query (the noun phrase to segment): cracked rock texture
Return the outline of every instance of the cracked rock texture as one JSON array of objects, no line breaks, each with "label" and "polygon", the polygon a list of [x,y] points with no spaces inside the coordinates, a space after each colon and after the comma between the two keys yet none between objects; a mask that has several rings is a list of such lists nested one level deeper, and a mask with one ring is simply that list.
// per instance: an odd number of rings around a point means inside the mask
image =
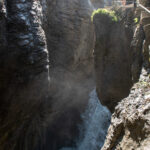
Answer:
[{"label": "cracked rock texture", "polygon": [[134,150],[149,150],[150,148],[150,73],[143,69],[139,81],[132,88],[129,96],[121,101],[117,106],[112,116],[111,123],[110,127],[109,127],[107,136],[103,147],[102,150]]},{"label": "cracked rock texture", "polygon": [[[150,148],[150,71],[148,63],[149,55],[148,44],[149,46],[149,25],[150,21],[149,18],[150,16],[146,13],[142,11],[138,8],[135,13],[140,19],[140,24],[142,25],[136,27],[135,31],[131,45],[131,47],[133,51],[132,68],[131,67],[132,73],[133,81],[138,83],[135,83],[130,91],[129,96],[118,103],[112,116],[111,121],[110,127],[109,127],[106,139],[103,147],[102,150],[149,150]],[[141,71],[140,70],[135,68],[140,68],[141,61],[140,56],[141,58],[141,52],[142,48],[144,48],[143,55],[143,66],[146,67],[146,70],[143,68],[140,74],[140,78],[137,72]],[[150,5],[148,4],[150,4],[148,0],[141,0],[140,3],[142,3],[144,6],[149,7]],[[143,43],[143,47],[141,46],[141,42]],[[144,38],[144,42],[142,42],[143,40]]]}]

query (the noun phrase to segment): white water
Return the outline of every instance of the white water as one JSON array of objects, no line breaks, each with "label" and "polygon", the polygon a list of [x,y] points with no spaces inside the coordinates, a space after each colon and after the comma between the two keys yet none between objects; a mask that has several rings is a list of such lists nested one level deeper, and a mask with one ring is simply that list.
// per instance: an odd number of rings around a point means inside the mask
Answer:
[{"label": "white water", "polygon": [[88,107],[85,112],[86,113],[82,114],[83,123],[80,127],[80,136],[81,136],[76,145],[78,146],[75,148],[63,148],[60,150],[100,150],[104,143],[105,137],[107,133],[108,125],[109,127],[110,119],[111,115],[108,109],[100,104],[99,100],[96,93],[96,90],[94,90],[90,93],[89,97],[90,96]]}]

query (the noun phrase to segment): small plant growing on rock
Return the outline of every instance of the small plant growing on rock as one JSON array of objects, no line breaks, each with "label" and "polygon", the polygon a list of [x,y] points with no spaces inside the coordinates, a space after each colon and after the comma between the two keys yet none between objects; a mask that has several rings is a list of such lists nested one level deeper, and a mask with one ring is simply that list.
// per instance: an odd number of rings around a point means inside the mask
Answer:
[{"label": "small plant growing on rock", "polygon": [[118,20],[118,18],[114,11],[109,10],[105,9],[99,9],[101,8],[98,9],[94,11],[93,12],[91,18],[92,22],[93,21],[93,17],[98,14],[104,15],[110,17],[113,22],[117,22]]},{"label": "small plant growing on rock", "polygon": [[139,20],[136,16],[136,18],[134,18],[134,22],[136,25],[139,21]]}]

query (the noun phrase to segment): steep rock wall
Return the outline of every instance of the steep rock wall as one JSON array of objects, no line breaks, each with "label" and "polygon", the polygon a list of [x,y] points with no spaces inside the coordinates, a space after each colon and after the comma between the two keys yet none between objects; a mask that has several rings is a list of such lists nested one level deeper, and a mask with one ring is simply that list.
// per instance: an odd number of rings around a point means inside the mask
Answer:
[{"label": "steep rock wall", "polygon": [[[0,131],[0,150],[24,150],[26,149],[31,150],[36,149],[40,150],[49,149],[54,150],[58,149],[62,146],[67,146],[73,144],[73,140],[79,133],[77,124],[81,121],[80,115],[85,109],[88,99],[88,94],[94,88],[93,71],[93,54],[94,34],[90,16],[92,11],[88,1],[72,0],[50,0],[46,1],[34,0],[35,1],[27,0],[7,0],[5,1],[0,1],[0,53],[0,66],[1,70],[0,79],[0,109],[0,122],[1,126]],[[77,119],[72,121],[72,118],[76,118]]]},{"label": "steep rock wall", "polygon": [[135,27],[134,20],[134,12],[132,8],[126,9],[116,10],[121,19],[116,22],[112,20],[111,16],[106,15],[101,13],[94,16],[93,21],[95,26],[96,38],[96,42],[94,52],[95,62],[96,78],[97,90],[100,101],[109,108],[112,112],[119,101],[124,98],[128,96],[131,87],[133,83],[138,81],[142,65],[142,48],[144,37],[143,29],[141,25]]},{"label": "steep rock wall", "polygon": [[113,22],[109,16],[101,14],[98,14],[94,16],[93,21],[95,26],[96,38],[96,42],[94,51],[95,61],[96,78],[97,90],[99,98],[104,105],[106,105],[112,112],[118,101],[127,96],[128,96],[130,88],[132,84],[131,69],[131,55],[130,44],[129,40],[130,38],[127,34],[127,29],[122,26],[119,22]]},{"label": "steep rock wall", "polygon": [[149,80],[150,82],[149,73],[144,70],[143,68],[140,78],[139,82],[134,85],[131,91],[129,96],[121,101],[115,109],[115,111],[113,115],[112,114],[111,124],[108,130],[107,139],[106,137],[105,143],[102,149],[103,150],[113,150],[111,149],[117,150],[121,150],[119,149],[126,150],[130,150],[134,149],[139,150],[150,149],[150,91],[150,87]]},{"label": "steep rock wall", "polygon": [[[143,48],[144,64],[146,68],[149,68],[150,66],[150,46],[149,48],[150,44],[150,39],[149,41],[150,35],[150,14],[144,10],[142,8],[141,13],[141,19],[140,17],[141,21],[140,22],[143,26],[144,31],[145,35],[145,39]],[[150,9],[150,2],[148,1],[141,1],[142,4],[148,9]]]},{"label": "steep rock wall", "polygon": [[[118,150],[120,149],[125,150],[130,150],[134,149],[139,150],[146,149],[150,149],[150,104],[150,83],[149,85],[150,79],[150,75],[148,62],[149,56],[148,51],[149,39],[148,41],[149,33],[149,29],[148,24],[150,23],[149,16],[146,12],[141,9],[137,8],[136,13],[139,12],[137,16],[140,18],[140,23],[141,25],[136,28],[131,45],[131,47],[133,51],[132,71],[133,81],[137,82],[132,88],[128,97],[122,100],[116,107],[111,120],[111,124],[108,130],[108,133],[103,147],[102,150],[113,150],[111,149]],[[144,49],[143,53],[144,57],[143,58],[144,64],[143,66],[148,70],[142,69],[140,76],[140,79],[137,75],[137,71],[136,71],[140,63],[138,57],[141,57],[142,44],[144,44]],[[139,2],[141,3],[147,7],[149,6],[149,2],[148,0],[142,1]],[[139,17],[140,15],[141,13],[141,18]],[[144,40],[145,38],[145,42],[143,42]]]},{"label": "steep rock wall", "polygon": [[0,33],[3,41],[4,46],[0,46],[1,68],[1,75],[2,77],[0,81],[1,89],[1,97],[0,101],[1,105],[0,115],[0,122],[1,126],[0,131],[0,150],[17,150],[34,149],[37,144],[42,145],[43,141],[38,140],[44,137],[44,127],[43,120],[45,120],[45,103],[47,99],[47,95],[49,83],[49,64],[47,46],[46,42],[45,33],[42,27],[41,19],[42,11],[42,7],[39,1],[8,0],[3,2],[3,8],[5,8],[1,17]]},{"label": "steep rock wall", "polygon": [[3,93],[5,89],[8,84],[7,81],[8,83],[7,77],[5,77],[7,73],[5,72],[9,71],[5,69],[6,65],[4,62],[6,62],[5,59],[5,55],[7,48],[6,32],[6,10],[5,6],[4,1],[0,1],[0,57],[1,55],[0,64],[1,68],[0,71],[1,69],[0,73],[1,71],[0,78],[0,93],[1,97],[3,97]]},{"label": "steep rock wall", "polygon": [[[86,106],[88,99],[89,92],[94,88],[93,72],[93,55],[94,37],[94,33],[93,26],[91,20],[91,15],[92,9],[88,2],[89,1],[71,0],[54,0],[56,1],[49,0],[47,4],[47,11],[45,14],[47,17],[47,21],[44,26],[46,33],[48,48],[50,55],[50,65],[51,87],[50,85],[51,96],[53,99],[53,104],[52,102],[54,112],[58,112],[53,119],[52,123],[49,128],[49,138],[52,144],[48,144],[50,141],[47,141],[47,149],[58,149],[62,146],[72,146],[73,140],[77,137],[79,133],[79,129],[77,124],[81,122],[80,114],[83,112]],[[75,117],[77,119],[71,119]],[[55,145],[52,143],[56,143]]]}]

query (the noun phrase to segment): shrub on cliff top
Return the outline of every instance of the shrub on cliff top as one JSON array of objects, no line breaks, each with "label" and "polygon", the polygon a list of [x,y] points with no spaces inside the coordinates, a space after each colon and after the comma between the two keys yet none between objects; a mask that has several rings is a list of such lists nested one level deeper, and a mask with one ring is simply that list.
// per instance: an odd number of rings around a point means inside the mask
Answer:
[{"label": "shrub on cliff top", "polygon": [[98,9],[93,11],[91,18],[92,22],[94,17],[94,16],[98,14],[104,15],[110,17],[112,21],[117,22],[118,20],[117,16],[114,11],[109,10],[105,9],[99,9],[101,8]]}]

